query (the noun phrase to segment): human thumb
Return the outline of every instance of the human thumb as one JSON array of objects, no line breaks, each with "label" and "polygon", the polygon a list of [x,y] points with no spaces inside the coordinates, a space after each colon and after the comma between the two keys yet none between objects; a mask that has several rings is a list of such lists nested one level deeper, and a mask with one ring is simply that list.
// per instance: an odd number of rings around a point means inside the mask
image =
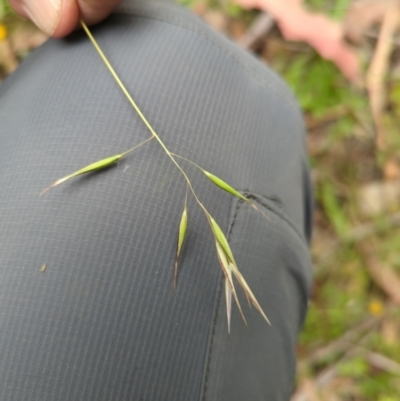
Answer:
[{"label": "human thumb", "polygon": [[90,25],[98,22],[107,17],[117,6],[121,0],[10,0],[10,3],[17,13],[32,20],[39,28],[47,34],[54,37],[61,37],[65,36],[74,30],[81,18]]}]

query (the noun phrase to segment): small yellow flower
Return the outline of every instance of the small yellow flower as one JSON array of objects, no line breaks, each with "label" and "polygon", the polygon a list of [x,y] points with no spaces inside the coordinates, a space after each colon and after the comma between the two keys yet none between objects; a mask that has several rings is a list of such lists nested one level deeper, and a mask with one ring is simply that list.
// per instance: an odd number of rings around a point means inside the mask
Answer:
[{"label": "small yellow flower", "polygon": [[4,40],[7,36],[7,30],[5,26],[6,25],[4,25],[0,23],[0,40]]},{"label": "small yellow flower", "polygon": [[383,313],[383,309],[384,309],[383,305],[380,301],[374,300],[375,301],[370,301],[368,305],[368,309],[370,314],[377,316],[381,315]]}]

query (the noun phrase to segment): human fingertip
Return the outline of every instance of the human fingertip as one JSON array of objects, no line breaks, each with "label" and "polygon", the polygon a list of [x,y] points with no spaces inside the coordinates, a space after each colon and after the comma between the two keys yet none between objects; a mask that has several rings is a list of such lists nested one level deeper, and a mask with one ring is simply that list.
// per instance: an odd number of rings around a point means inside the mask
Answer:
[{"label": "human fingertip", "polygon": [[22,8],[26,15],[44,32],[49,35],[52,35],[56,29],[60,20],[62,3],[62,0],[48,0],[44,1],[36,0],[24,0],[21,5]]}]

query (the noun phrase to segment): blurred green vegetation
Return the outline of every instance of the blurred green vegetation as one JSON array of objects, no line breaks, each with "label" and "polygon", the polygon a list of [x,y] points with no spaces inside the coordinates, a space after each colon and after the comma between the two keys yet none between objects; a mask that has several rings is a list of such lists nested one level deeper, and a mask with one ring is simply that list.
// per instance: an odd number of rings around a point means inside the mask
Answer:
[{"label": "blurred green vegetation", "polygon": [[8,1],[4,0],[0,0],[0,21],[2,20],[8,15],[13,13],[13,11]]},{"label": "blurred green vegetation", "polygon": [[[388,92],[389,104],[382,110],[385,133],[388,143],[386,150],[378,149],[375,143],[375,127],[372,120],[368,95],[365,89],[356,88],[349,84],[333,63],[322,58],[306,45],[286,43],[279,38],[279,34],[275,31],[269,40],[276,43],[268,53],[268,61],[283,77],[293,91],[303,111],[309,133],[307,138],[310,154],[310,164],[315,175],[314,186],[316,201],[315,228],[312,252],[314,260],[314,286],[308,314],[299,339],[299,361],[307,362],[308,356],[318,349],[334,342],[369,318],[382,319],[373,331],[362,332],[354,342],[354,347],[361,346],[365,353],[375,352],[391,361],[400,364],[400,317],[389,313],[390,299],[375,281],[366,267],[369,261],[363,250],[363,242],[352,236],[359,227],[367,224],[371,229],[367,239],[373,253],[382,263],[400,273],[400,235],[391,222],[391,213],[396,213],[398,207],[374,216],[366,216],[360,208],[359,189],[372,182],[386,183],[382,169],[386,162],[400,155],[400,137],[398,133],[400,122],[400,81],[391,70],[384,84]],[[327,369],[336,369],[337,381],[333,392],[342,400],[383,401],[400,400],[400,375],[373,365],[365,355],[351,352],[353,344],[348,344],[349,353],[332,354],[327,360],[309,365],[307,379],[315,379]],[[306,5],[313,11],[323,12],[337,19],[343,18],[351,1],[307,0]],[[391,340],[385,328],[390,323],[396,340]]]},{"label": "blurred green vegetation", "polygon": [[335,0],[331,1],[323,0],[306,0],[305,3],[306,5],[311,11],[322,12],[326,14],[335,19],[342,19],[345,15],[348,8],[352,0]]},{"label": "blurred green vegetation", "polygon": [[[283,55],[277,60],[273,62],[274,66],[281,72],[285,80],[293,90],[304,112],[310,113],[316,118],[321,117],[337,105],[346,106],[349,110],[349,114],[353,110],[367,106],[367,102],[360,94],[353,90],[345,79],[331,62],[323,59],[314,52],[303,54],[298,54],[288,64],[287,55]],[[346,125],[346,131],[349,132],[351,127]]]}]

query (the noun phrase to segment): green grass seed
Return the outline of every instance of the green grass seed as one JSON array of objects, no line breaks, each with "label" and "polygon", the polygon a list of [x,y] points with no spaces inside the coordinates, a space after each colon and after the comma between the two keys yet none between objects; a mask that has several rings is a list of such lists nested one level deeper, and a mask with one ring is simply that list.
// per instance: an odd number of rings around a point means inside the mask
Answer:
[{"label": "green grass seed", "polygon": [[213,174],[205,170],[202,170],[205,175],[216,185],[227,192],[247,202],[248,202],[248,199],[238,191],[221,179]]},{"label": "green grass seed", "polygon": [[216,222],[212,217],[213,216],[209,215],[209,219],[211,226],[213,232],[217,241],[221,246],[228,257],[230,261],[232,261],[235,265],[236,263],[233,254],[231,250],[228,242],[223,232],[219,226]]},{"label": "green grass seed", "polygon": [[40,196],[49,190],[72,178],[88,173],[103,169],[113,164],[118,161],[122,157],[123,157],[125,153],[121,153],[123,154],[114,155],[90,164],[82,168],[71,174],[59,179],[52,184],[41,192]]},{"label": "green grass seed", "polygon": [[185,206],[182,214],[179,227],[178,240],[176,255],[175,263],[174,280],[174,289],[176,290],[177,279],[178,269],[178,263],[181,250],[186,236],[188,221],[188,212],[187,207],[185,201]]}]

